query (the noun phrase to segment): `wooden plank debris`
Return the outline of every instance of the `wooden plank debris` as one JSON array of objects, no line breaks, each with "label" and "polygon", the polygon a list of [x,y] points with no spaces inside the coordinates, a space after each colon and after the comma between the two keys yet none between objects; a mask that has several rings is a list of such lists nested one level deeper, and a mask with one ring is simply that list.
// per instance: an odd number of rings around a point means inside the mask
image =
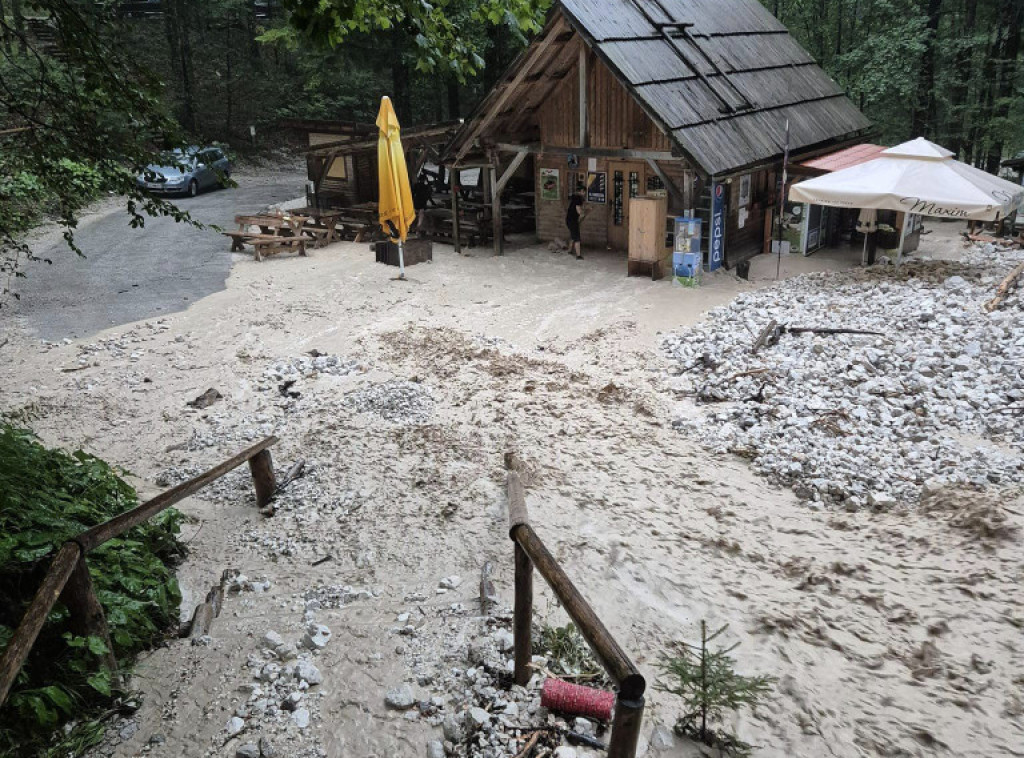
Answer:
[{"label": "wooden plank debris", "polygon": [[985,310],[989,312],[996,310],[1011,292],[1018,286],[1021,279],[1024,274],[1024,262],[1022,262],[1007,275],[997,288],[995,296],[984,305]]}]

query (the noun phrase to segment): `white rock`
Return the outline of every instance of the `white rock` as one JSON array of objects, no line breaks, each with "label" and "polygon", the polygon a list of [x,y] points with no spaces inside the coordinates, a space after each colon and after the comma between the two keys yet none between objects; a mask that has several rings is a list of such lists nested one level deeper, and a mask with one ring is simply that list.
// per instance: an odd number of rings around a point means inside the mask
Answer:
[{"label": "white rock", "polygon": [[554,750],[553,757],[556,758],[577,758],[577,752],[574,747],[564,746],[559,746]]},{"label": "white rock", "polygon": [[435,740],[428,743],[426,751],[427,758],[445,758],[445,752],[443,742]]},{"label": "white rock", "polygon": [[301,661],[296,665],[295,672],[295,677],[311,685],[317,685],[322,683],[322,675],[319,669],[314,665],[306,661]]},{"label": "white rock", "polygon": [[228,721],[225,728],[229,736],[234,736],[240,733],[245,728],[245,722],[239,717],[235,716]]},{"label": "white rock", "polygon": [[308,709],[304,708],[299,708],[292,713],[292,721],[301,729],[308,727],[310,720],[310,713]]},{"label": "white rock", "polygon": [[412,707],[416,703],[416,699],[412,689],[408,684],[403,684],[388,691],[385,696],[385,704],[390,708],[397,710],[406,710]]},{"label": "white rock", "polygon": [[235,758],[260,758],[261,753],[257,744],[253,743],[248,743],[241,746],[236,750]]},{"label": "white rock", "polygon": [[484,709],[477,707],[471,707],[467,713],[467,724],[472,728],[481,728],[490,723],[491,715]]}]

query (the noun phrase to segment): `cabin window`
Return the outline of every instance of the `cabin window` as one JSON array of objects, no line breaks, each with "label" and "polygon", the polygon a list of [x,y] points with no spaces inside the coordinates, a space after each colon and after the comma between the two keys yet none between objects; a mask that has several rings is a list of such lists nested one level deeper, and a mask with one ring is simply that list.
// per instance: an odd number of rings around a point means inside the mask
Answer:
[{"label": "cabin window", "polygon": [[629,173],[629,198],[636,198],[639,194],[639,176],[638,172],[633,171]]},{"label": "cabin window", "polygon": [[345,157],[342,156],[334,158],[327,173],[327,178],[336,179],[347,179],[347,170]]},{"label": "cabin window", "polygon": [[622,226],[624,221],[624,208],[623,195],[624,185],[623,172],[620,170],[615,170],[613,178],[613,224],[617,226]]}]

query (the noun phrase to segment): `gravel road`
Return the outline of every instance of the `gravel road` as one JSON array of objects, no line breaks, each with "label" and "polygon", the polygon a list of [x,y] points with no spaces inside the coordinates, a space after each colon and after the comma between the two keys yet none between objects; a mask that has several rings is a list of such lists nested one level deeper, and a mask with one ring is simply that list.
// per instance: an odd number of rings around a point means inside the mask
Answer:
[{"label": "gravel road", "polygon": [[[36,255],[54,262],[28,264],[25,277],[14,285],[22,299],[4,304],[12,309],[0,321],[16,315],[27,332],[46,340],[87,337],[106,328],[188,308],[191,303],[223,289],[232,264],[228,240],[215,231],[194,229],[167,218],[148,219],[144,228],[132,229],[123,206],[110,201],[82,219],[75,238],[86,257],[78,257],[68,248],[57,231],[43,231],[32,248]],[[194,198],[175,198],[176,202],[201,222],[231,228],[236,213],[257,211],[270,204],[301,196],[305,179],[303,171],[278,169],[270,172],[236,174],[237,188],[207,191]]]}]

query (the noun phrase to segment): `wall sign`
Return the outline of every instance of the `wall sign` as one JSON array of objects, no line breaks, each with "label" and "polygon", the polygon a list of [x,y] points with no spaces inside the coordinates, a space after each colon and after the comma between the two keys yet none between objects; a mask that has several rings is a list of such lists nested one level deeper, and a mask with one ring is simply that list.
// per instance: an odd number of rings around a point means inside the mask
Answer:
[{"label": "wall sign", "polygon": [[712,215],[710,235],[709,265],[708,270],[713,271],[721,267],[724,261],[725,215],[725,185],[716,182],[712,184]]},{"label": "wall sign", "polygon": [[607,200],[607,173],[590,171],[587,176],[587,202],[592,203],[606,204]]},{"label": "wall sign", "polygon": [[749,174],[740,177],[738,208],[745,208],[749,205],[751,197],[751,175]]},{"label": "wall sign", "polygon": [[560,201],[560,170],[556,168],[540,168],[541,199]]}]

